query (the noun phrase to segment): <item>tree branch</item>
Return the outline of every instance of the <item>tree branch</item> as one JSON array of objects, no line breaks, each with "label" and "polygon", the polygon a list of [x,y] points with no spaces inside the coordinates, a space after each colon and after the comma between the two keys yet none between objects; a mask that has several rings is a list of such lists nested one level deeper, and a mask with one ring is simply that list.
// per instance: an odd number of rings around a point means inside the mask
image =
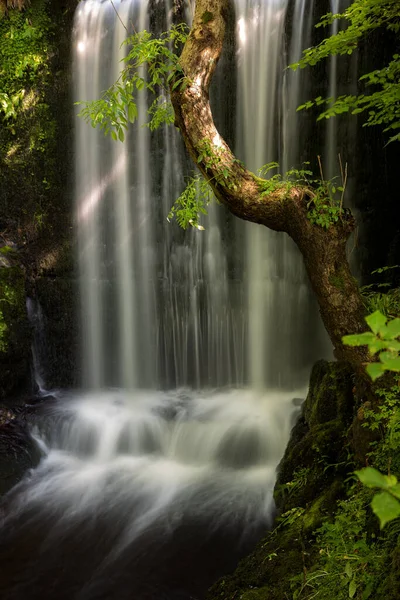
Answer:
[{"label": "tree branch", "polygon": [[368,355],[364,349],[344,346],[341,341],[343,334],[363,332],[366,328],[364,320],[365,311],[357,283],[351,274],[346,255],[346,241],[356,225],[350,211],[343,211],[342,217],[327,230],[310,222],[307,213],[307,203],[310,199],[310,191],[306,186],[297,185],[288,187],[284,183],[269,193],[262,190],[265,181],[246,169],[237,159],[218,131],[213,120],[209,99],[209,87],[222,51],[228,8],[228,0],[197,0],[192,27],[180,59],[180,65],[185,76],[185,85],[176,85],[177,79],[171,81],[171,98],[175,113],[175,124],[180,130],[187,149],[193,160],[210,184],[216,196],[235,215],[242,219],[263,225],[273,230],[286,232],[295,242],[302,253],[309,278],[319,304],[322,318],[332,341],[337,356],[358,364],[366,360]]}]

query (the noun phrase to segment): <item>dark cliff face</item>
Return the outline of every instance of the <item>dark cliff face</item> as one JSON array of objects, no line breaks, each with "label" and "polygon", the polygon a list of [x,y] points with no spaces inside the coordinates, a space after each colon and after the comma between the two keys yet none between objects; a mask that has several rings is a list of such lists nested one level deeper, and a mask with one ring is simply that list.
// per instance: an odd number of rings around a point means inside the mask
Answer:
[{"label": "dark cliff face", "polygon": [[[73,384],[71,362],[76,349],[73,338],[76,333],[74,304],[70,293],[64,294],[67,280],[70,288],[75,290],[72,218],[73,165],[72,146],[73,121],[72,116],[70,52],[73,16],[77,1],[70,0],[63,2],[34,0],[25,12],[12,10],[0,19],[1,54],[2,66],[10,75],[4,78],[5,91],[11,94],[17,89],[25,89],[23,102],[13,119],[3,120],[0,144],[0,244],[4,254],[9,252],[0,265],[1,290],[12,295],[12,302],[5,303],[4,315],[6,330],[4,338],[5,346],[0,353],[0,398],[9,397],[31,387],[30,362],[32,335],[25,308],[25,296],[41,296],[51,280],[52,292],[46,302],[52,304],[50,312],[64,325],[64,331],[56,326],[57,354],[49,380],[56,385],[69,385]],[[35,43],[40,62],[37,68],[30,67],[22,71],[19,79],[12,77],[12,60],[20,54],[29,57]],[[54,293],[59,276],[62,280],[59,293]],[[35,41],[29,46],[29,35],[33,36]],[[68,298],[68,311],[64,308]]]}]

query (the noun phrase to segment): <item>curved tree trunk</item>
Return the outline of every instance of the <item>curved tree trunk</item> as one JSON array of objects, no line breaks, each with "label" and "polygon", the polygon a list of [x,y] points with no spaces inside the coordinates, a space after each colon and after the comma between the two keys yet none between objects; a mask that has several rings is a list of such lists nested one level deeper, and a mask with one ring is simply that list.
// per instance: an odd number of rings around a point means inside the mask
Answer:
[{"label": "curved tree trunk", "polygon": [[11,9],[15,8],[21,10],[28,7],[30,3],[30,0],[0,0],[0,11],[6,12],[8,10],[6,9]]},{"label": "curved tree trunk", "polygon": [[273,230],[285,232],[294,240],[302,253],[308,275],[319,304],[321,316],[334,347],[336,357],[359,365],[368,358],[365,349],[343,346],[341,339],[343,335],[360,332],[366,329],[364,318],[365,311],[357,283],[351,273],[346,254],[346,243],[355,226],[355,221],[349,211],[343,211],[341,219],[327,230],[311,223],[307,216],[307,202],[310,198],[308,189],[301,186],[292,187],[288,192],[285,185],[271,193],[263,193],[263,180],[246,169],[236,158],[217,130],[214,123],[209,102],[209,86],[222,50],[229,0],[197,0],[192,28],[180,58],[180,63],[188,85],[184,90],[179,86],[171,90],[171,98],[175,113],[175,124],[180,130],[187,148],[193,160],[210,184],[216,196],[235,215],[242,219],[263,225]]}]

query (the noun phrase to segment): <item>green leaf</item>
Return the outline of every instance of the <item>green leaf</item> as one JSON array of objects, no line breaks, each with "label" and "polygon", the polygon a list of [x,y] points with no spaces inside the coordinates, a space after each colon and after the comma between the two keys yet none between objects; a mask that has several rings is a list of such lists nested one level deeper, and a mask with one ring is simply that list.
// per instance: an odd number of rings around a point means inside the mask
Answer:
[{"label": "green leaf", "polygon": [[378,310],[373,313],[367,316],[365,320],[373,332],[377,334],[385,330],[387,318]]},{"label": "green leaf", "polygon": [[395,340],[387,340],[385,343],[385,347],[392,351],[399,352],[400,352],[400,342],[399,342]]},{"label": "green leaf", "polygon": [[400,334],[400,318],[396,318],[390,321],[389,321],[386,328],[385,335],[384,334],[385,339],[392,339],[397,338]]},{"label": "green leaf", "polygon": [[122,127],[118,129],[118,139],[122,142],[124,141],[125,137],[124,131],[123,131]]},{"label": "green leaf", "polygon": [[355,472],[355,473],[362,483],[368,487],[377,487],[383,489],[388,489],[388,481],[386,477],[373,467],[367,467],[363,469]]},{"label": "green leaf", "polygon": [[346,345],[353,346],[357,346],[368,345],[376,340],[375,335],[371,332],[363,332],[365,333],[357,334],[347,335],[342,338],[342,342]]},{"label": "green leaf", "polygon": [[393,495],[398,499],[400,500],[400,484],[398,483],[396,483],[396,484],[390,487],[390,491],[392,495]]},{"label": "green leaf", "polygon": [[374,354],[380,351],[381,350],[387,349],[388,345],[389,342],[387,341],[380,340],[379,338],[375,338],[375,340],[371,342],[368,346],[370,353]]},{"label": "green leaf", "polygon": [[353,578],[349,585],[349,598],[353,598],[355,596],[357,589],[357,585],[355,580]]},{"label": "green leaf", "polygon": [[366,368],[366,370],[368,374],[374,382],[377,378],[378,378],[383,374],[385,370],[384,366],[380,363],[369,363]]},{"label": "green leaf", "polygon": [[370,597],[374,587],[374,584],[371,582],[369,582],[364,590],[362,594],[362,600],[368,600]]},{"label": "green leaf", "polygon": [[[393,358],[389,359],[385,358],[384,365],[384,369],[387,370],[391,371],[398,372],[400,371],[400,357],[396,357],[398,358]],[[389,353],[384,353],[387,354]]]},{"label": "green leaf", "polygon": [[394,353],[390,351],[384,351],[379,354],[379,358],[382,364],[383,363],[385,367],[385,369],[389,369],[390,368],[386,365],[395,358],[396,358],[396,353]]},{"label": "green leaf", "polygon": [[350,562],[348,561],[345,566],[345,573],[349,579],[351,579],[353,574],[352,568]]},{"label": "green leaf", "polygon": [[134,102],[130,102],[128,105],[128,118],[131,123],[134,123],[138,115],[137,108],[136,104]]},{"label": "green leaf", "polygon": [[399,517],[400,515],[400,502],[387,492],[382,492],[375,495],[372,501],[371,505],[374,512],[379,519],[381,528],[382,528],[389,522]]}]

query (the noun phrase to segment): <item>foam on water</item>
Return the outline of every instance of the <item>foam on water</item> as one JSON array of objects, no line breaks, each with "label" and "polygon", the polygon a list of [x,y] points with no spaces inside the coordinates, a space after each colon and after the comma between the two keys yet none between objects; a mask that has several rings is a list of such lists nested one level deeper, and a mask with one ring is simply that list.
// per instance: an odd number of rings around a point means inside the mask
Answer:
[{"label": "foam on water", "polygon": [[115,513],[126,535],[132,537],[161,518],[168,527],[183,513],[209,515],[218,525],[237,519],[250,528],[255,522],[268,519],[272,508],[272,492],[277,464],[283,453],[290,429],[290,414],[295,412],[291,395],[273,391],[263,396],[247,390],[196,393],[185,390],[170,392],[124,392],[119,389],[73,396],[54,407],[49,417],[33,433],[44,454],[41,464],[17,490],[13,511],[26,510],[29,505],[44,506],[61,520],[82,518],[89,514],[94,519],[97,512]]}]

